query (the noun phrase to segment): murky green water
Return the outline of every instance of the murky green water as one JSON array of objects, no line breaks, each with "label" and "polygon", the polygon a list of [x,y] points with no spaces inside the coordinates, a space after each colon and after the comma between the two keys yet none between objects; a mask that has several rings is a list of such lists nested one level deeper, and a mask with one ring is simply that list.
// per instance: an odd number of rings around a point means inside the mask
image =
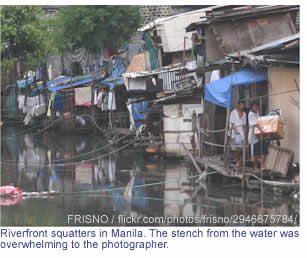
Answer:
[{"label": "murky green water", "polygon": [[[1,185],[13,184],[26,192],[57,192],[53,195],[31,195],[20,198],[6,198],[0,197],[1,211],[1,226],[28,226],[125,225],[227,225],[231,226],[248,225],[299,225],[299,204],[286,196],[274,194],[268,191],[256,192],[246,192],[233,182],[224,183],[218,178],[211,179],[207,191],[195,184],[195,173],[188,163],[176,160],[164,160],[158,157],[148,157],[140,150],[131,148],[109,155],[110,149],[102,149],[106,144],[101,137],[93,135],[89,136],[58,136],[50,134],[40,135],[5,127],[2,131],[1,152]],[[129,223],[119,219],[125,217],[139,218],[138,222]],[[82,218],[81,223],[74,218]],[[226,216],[229,221],[222,220]],[[164,218],[174,218],[168,221]]]}]

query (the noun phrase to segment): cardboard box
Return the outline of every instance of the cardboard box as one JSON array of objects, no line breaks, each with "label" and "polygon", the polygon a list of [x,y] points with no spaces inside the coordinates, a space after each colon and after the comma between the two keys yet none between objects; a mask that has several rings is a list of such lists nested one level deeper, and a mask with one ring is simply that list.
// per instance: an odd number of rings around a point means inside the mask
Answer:
[{"label": "cardboard box", "polygon": [[[280,139],[284,138],[284,124],[281,122],[280,117],[279,115],[274,115],[272,116],[266,116],[258,117],[258,122],[264,132],[263,137],[266,139]],[[260,136],[261,132],[259,131],[257,127],[255,127],[254,131],[255,135],[256,135]]]}]

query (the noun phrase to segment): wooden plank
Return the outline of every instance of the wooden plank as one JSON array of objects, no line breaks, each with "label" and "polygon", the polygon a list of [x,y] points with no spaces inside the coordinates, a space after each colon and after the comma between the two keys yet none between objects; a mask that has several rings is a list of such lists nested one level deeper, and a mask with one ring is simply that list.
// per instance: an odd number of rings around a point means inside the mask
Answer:
[{"label": "wooden plank", "polygon": [[287,176],[288,168],[289,168],[289,164],[292,159],[293,155],[293,153],[283,152],[285,151],[280,151],[279,156],[278,162],[276,162],[276,166],[275,170],[278,171],[282,172],[281,173],[284,177]]},{"label": "wooden plank", "polygon": [[274,170],[275,166],[276,160],[278,157],[278,150],[274,148],[269,147],[269,152],[266,159],[265,166],[267,168],[271,170]]},{"label": "wooden plank", "polygon": [[281,148],[276,146],[270,145],[269,148],[269,153],[267,157],[265,166],[269,169],[280,173],[284,177],[286,177],[288,171],[289,165],[293,157],[293,153],[292,151],[285,148]]},{"label": "wooden plank", "polygon": [[[237,178],[241,180],[243,179],[244,173],[240,173],[239,169],[238,171],[237,169],[235,173],[232,173],[228,174],[227,169],[223,166],[223,162],[217,158],[213,157],[210,161],[210,159],[205,160],[200,158],[194,157],[195,162],[203,166],[207,166],[209,168],[216,171],[217,173],[226,177],[233,178]],[[299,184],[286,181],[265,180],[260,177],[259,173],[255,172],[253,169],[245,168],[247,173],[245,175],[253,177],[257,179],[259,183],[262,182],[267,185],[271,186],[288,187],[295,188],[299,187]],[[287,149],[288,154],[289,156],[289,153]]]},{"label": "wooden plank", "polygon": [[184,148],[186,152],[192,161],[193,164],[200,175],[202,174],[202,172],[200,168],[195,160],[195,159],[183,143],[182,145]]},{"label": "wooden plank", "polygon": [[[210,168],[216,171],[217,173],[227,177],[232,177],[241,179],[242,177],[242,175],[240,174],[228,174],[227,169],[223,166],[223,162],[212,161],[208,160],[203,160],[199,158],[195,158],[196,162],[204,166],[206,165]],[[219,163],[221,164],[218,164]]]}]

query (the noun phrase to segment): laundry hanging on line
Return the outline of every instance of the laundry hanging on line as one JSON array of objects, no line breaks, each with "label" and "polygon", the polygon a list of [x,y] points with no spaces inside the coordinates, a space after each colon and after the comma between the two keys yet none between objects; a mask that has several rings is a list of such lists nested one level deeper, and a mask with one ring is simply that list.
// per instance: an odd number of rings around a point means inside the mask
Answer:
[{"label": "laundry hanging on line", "polygon": [[29,77],[28,79],[20,80],[17,81],[17,84],[18,88],[26,88],[26,86],[31,84],[34,80],[34,77]]},{"label": "laundry hanging on line", "polygon": [[98,103],[98,94],[97,89],[95,89],[94,94],[94,101],[93,105],[97,105]]},{"label": "laundry hanging on line", "polygon": [[17,99],[18,103],[18,107],[20,110],[24,110],[25,98],[25,96],[23,95],[19,95]]},{"label": "laundry hanging on line", "polygon": [[54,111],[62,111],[64,108],[64,97],[62,95],[56,94],[58,95],[55,95],[52,107],[53,112]]},{"label": "laundry hanging on line", "polygon": [[81,88],[76,88],[75,91],[75,106],[86,106],[90,107],[92,104],[92,91],[91,87],[83,87]]},{"label": "laundry hanging on line", "polygon": [[114,94],[111,90],[108,95],[109,99],[108,97],[108,109],[111,110],[116,110],[116,105],[115,92]]},{"label": "laundry hanging on line", "polygon": [[98,94],[96,90],[95,92],[94,101],[94,105],[95,105],[103,111],[112,110],[116,110],[116,104],[115,93],[111,92],[113,91],[107,92],[106,93],[104,89],[101,89]]},{"label": "laundry hanging on line", "polygon": [[23,106],[23,113],[28,113],[32,111],[33,109],[33,107],[43,104],[45,104],[45,99],[43,95],[37,95],[32,97],[28,96],[26,101],[26,105]]},{"label": "laundry hanging on line", "polygon": [[101,109],[103,111],[109,110],[108,109],[108,93],[105,93],[104,89],[103,89],[98,93],[97,98],[97,107]]}]

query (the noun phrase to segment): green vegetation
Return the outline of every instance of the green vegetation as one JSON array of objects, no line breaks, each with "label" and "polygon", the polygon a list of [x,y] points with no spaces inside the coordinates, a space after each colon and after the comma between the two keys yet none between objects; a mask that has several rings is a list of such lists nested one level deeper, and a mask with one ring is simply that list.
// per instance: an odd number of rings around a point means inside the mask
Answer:
[{"label": "green vegetation", "polygon": [[[1,22],[1,78],[5,78],[14,71],[14,65],[19,59],[23,64],[26,70],[35,69],[38,63],[46,67],[48,56],[56,50],[52,46],[51,35],[48,31],[48,21],[43,19],[44,14],[41,8],[36,6],[4,6],[0,8]],[[11,82],[17,78],[10,78]]]},{"label": "green vegetation", "polygon": [[80,48],[84,48],[92,52],[94,52],[103,47],[112,47],[114,50],[122,47],[128,42],[140,23],[141,17],[139,13],[139,7],[135,6],[73,6],[66,8],[61,8],[54,23],[54,33],[55,43],[58,49],[62,51],[67,50],[74,50]]},{"label": "green vegetation", "polygon": [[131,37],[135,32],[141,21],[141,17],[139,13],[139,7],[135,6],[73,6],[60,8],[55,18],[46,18],[44,11],[39,6],[4,6],[0,7],[1,15],[1,78],[2,84],[11,83],[16,80],[16,70],[15,65],[17,61],[22,61],[25,71],[30,70],[35,70],[38,64],[43,65],[46,74],[46,69],[48,57],[56,53],[62,54],[65,51],[72,51],[79,48],[85,48],[91,52],[95,52],[103,47],[110,47],[117,50],[127,44]]}]

